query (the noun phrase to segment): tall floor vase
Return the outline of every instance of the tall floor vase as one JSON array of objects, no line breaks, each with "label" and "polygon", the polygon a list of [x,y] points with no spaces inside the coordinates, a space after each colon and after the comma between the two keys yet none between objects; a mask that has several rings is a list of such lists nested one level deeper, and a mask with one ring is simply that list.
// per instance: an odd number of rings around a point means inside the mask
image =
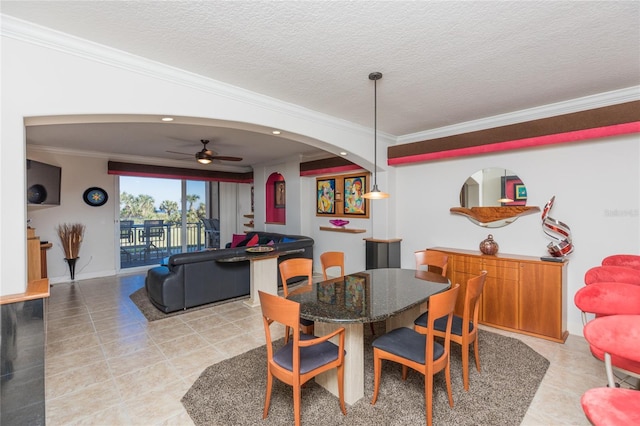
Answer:
[{"label": "tall floor vase", "polygon": [[65,257],[65,261],[68,263],[71,277],[71,280],[74,281],[75,279],[75,270],[76,262],[78,258],[66,259]]}]

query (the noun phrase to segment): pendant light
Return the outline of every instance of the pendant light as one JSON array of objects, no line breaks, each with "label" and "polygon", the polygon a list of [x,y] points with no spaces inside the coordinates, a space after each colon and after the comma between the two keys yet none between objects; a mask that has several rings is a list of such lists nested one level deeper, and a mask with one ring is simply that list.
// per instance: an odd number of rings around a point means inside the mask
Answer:
[{"label": "pendant light", "polygon": [[[498,202],[502,204],[510,203],[514,202],[514,200],[506,196],[506,193],[501,197],[503,198],[498,199]],[[507,171],[505,168],[504,178],[504,182],[502,185],[502,189],[503,187],[506,192],[506,186]]]},{"label": "pendant light", "polygon": [[374,182],[371,191],[366,193],[362,195],[363,198],[368,199],[381,199],[388,198],[390,194],[380,191],[377,185],[377,81],[382,78],[382,73],[378,72],[374,72],[369,74],[369,79],[374,81],[374,169],[373,173],[374,177]]}]

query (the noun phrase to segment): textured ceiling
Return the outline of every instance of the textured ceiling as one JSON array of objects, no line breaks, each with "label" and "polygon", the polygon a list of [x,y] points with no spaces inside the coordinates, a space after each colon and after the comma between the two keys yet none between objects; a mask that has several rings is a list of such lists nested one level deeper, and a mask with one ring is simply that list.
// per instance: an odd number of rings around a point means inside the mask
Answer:
[{"label": "textured ceiling", "polygon": [[239,1],[1,1],[2,13],[38,24],[352,122],[372,127],[372,92],[368,72],[380,71],[385,75],[378,85],[378,129],[392,135],[399,136],[624,88],[640,85],[640,2],[636,1],[513,1],[509,2],[355,1],[246,2]]}]

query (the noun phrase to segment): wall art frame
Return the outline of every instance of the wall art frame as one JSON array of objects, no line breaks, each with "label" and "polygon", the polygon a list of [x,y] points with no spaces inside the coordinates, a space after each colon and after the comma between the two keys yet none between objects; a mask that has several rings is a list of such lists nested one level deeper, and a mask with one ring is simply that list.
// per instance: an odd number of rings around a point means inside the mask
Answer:
[{"label": "wall art frame", "polygon": [[286,185],[285,181],[274,181],[274,208],[286,208]]},{"label": "wall art frame", "polygon": [[320,179],[316,179],[316,195],[317,199],[316,206],[316,215],[336,215],[336,178]]},{"label": "wall art frame", "polygon": [[525,206],[527,199],[526,186],[525,188],[523,181],[517,176],[511,175],[502,177],[501,178],[501,197],[510,199],[513,202],[501,203],[503,206]]},{"label": "wall art frame", "polygon": [[368,204],[367,200],[361,196],[368,190],[368,176],[364,174],[360,175],[346,176],[344,178],[344,187],[343,214],[346,216],[351,216],[368,217]]},{"label": "wall art frame", "polygon": [[[336,175],[317,177],[316,180],[315,192],[316,202],[316,216],[321,217],[346,217],[369,218],[369,201],[361,196],[368,190],[369,186],[370,173],[364,172],[355,174]],[[329,207],[331,200],[330,193],[333,188],[333,209]],[[329,195],[324,193],[329,191]]]}]

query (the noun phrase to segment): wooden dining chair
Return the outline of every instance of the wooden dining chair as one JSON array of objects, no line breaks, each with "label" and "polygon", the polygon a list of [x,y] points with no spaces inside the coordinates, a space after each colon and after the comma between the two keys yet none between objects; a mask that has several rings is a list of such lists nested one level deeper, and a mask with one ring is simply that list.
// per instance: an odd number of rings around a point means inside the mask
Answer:
[{"label": "wooden dining chair", "polygon": [[[342,327],[326,335],[318,337],[297,333],[292,334],[294,339],[275,351],[272,340],[270,326],[274,321],[294,330],[299,327],[300,309],[299,303],[260,291],[259,295],[265,331],[267,354],[267,380],[263,419],[268,416],[273,382],[274,377],[293,388],[294,411],[295,425],[301,425],[301,389],[302,385],[319,374],[335,368],[337,369],[339,400],[342,413],[346,415],[346,411],[344,399],[344,355],[345,329]],[[338,335],[338,346],[328,340]]]},{"label": "wooden dining chair", "polygon": [[[330,251],[321,254],[320,258],[322,267],[323,275],[323,280],[329,280],[327,270],[331,268],[340,268],[340,273],[339,277],[344,277],[344,252]],[[375,328],[373,323],[369,323],[372,335],[375,335]]]},{"label": "wooden dining chair", "polygon": [[[416,269],[421,269],[422,266],[426,266],[429,271],[441,273],[443,277],[446,276],[447,269],[448,263],[448,255],[442,252],[433,250],[419,250],[414,253],[416,261]],[[434,268],[437,268],[437,271],[434,271]]]},{"label": "wooden dining chair", "polygon": [[[450,337],[454,308],[460,285],[456,284],[453,288],[434,295],[430,297],[430,311],[432,315],[427,319],[427,334],[423,334],[409,328],[403,327],[395,329],[379,337],[373,341],[374,363],[374,392],[371,404],[376,404],[379,391],[382,366],[382,360],[388,360],[402,364],[402,377],[405,381],[409,367],[425,376],[425,388],[426,422],[428,426],[432,426],[433,394],[433,376],[444,369],[449,402],[450,407],[453,407],[449,358]],[[442,317],[447,318],[444,343],[442,344],[434,340],[435,320]]]},{"label": "wooden dining chair", "polygon": [[[313,265],[312,259],[304,258],[292,258],[284,261],[279,264],[279,270],[283,287],[283,292],[285,299],[289,295],[288,284],[290,280],[297,278],[306,277],[307,285],[312,285]],[[306,334],[313,335],[314,333],[314,322],[303,318],[299,318],[300,331]],[[288,342],[289,338],[289,328],[285,327],[285,342]]]},{"label": "wooden dining chair", "polygon": [[[487,271],[482,271],[481,275],[468,279],[465,295],[463,313],[462,317],[455,315],[453,317],[451,329],[451,341],[452,341],[462,346],[462,361],[463,381],[464,389],[468,391],[469,387],[469,358],[470,346],[473,344],[476,367],[478,372],[481,371],[479,354],[478,335],[478,326],[480,299],[486,279]],[[446,337],[447,316],[435,319],[433,332],[435,336]],[[418,317],[414,322],[414,330],[425,334],[428,332],[427,323],[429,312],[426,312]]]},{"label": "wooden dining chair", "polygon": [[323,280],[328,280],[327,269],[335,267],[340,269],[340,273],[339,277],[344,276],[344,252],[333,251],[329,251],[321,254],[320,259],[322,267],[323,276]]}]

